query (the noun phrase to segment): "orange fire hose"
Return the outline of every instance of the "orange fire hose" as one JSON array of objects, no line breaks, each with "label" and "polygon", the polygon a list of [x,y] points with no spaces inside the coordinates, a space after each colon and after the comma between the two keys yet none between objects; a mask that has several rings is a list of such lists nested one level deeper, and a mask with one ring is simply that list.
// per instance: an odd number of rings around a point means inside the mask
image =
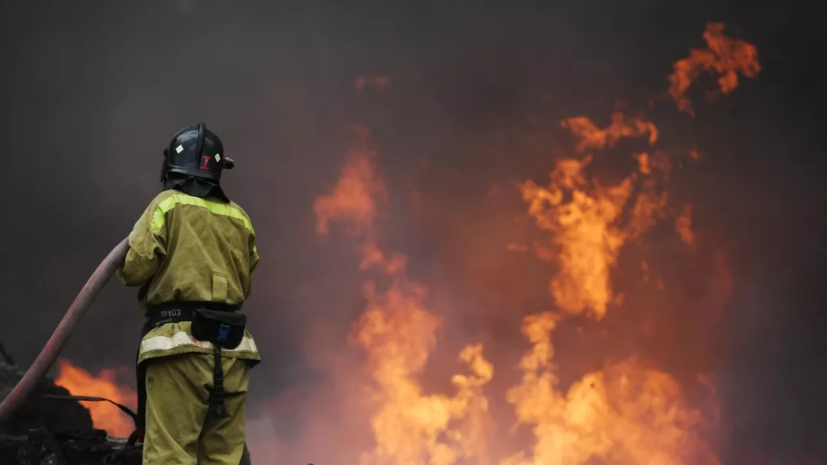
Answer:
[{"label": "orange fire hose", "polygon": [[116,246],[100,264],[81,290],[46,344],[36,359],[20,381],[0,405],[0,422],[5,421],[33,391],[38,383],[52,366],[80,321],[105,285],[123,262],[128,249],[128,240],[124,239]]}]

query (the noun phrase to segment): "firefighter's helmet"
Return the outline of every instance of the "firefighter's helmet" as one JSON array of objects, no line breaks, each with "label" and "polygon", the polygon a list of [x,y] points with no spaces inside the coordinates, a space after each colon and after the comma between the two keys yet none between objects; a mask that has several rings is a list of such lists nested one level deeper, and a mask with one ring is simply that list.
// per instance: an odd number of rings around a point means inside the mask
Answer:
[{"label": "firefighter's helmet", "polygon": [[166,180],[170,172],[201,178],[219,184],[223,169],[233,169],[234,161],[225,155],[222,142],[218,136],[206,128],[205,123],[198,123],[197,127],[187,127],[177,132],[173,137],[169,145],[164,151],[164,160],[161,177],[162,182]]}]

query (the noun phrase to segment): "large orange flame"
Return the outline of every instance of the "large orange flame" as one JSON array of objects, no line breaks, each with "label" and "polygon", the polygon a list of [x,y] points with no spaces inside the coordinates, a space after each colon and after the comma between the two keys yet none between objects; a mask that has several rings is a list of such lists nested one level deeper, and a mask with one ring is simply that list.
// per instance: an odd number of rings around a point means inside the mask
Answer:
[{"label": "large orange flame", "polygon": [[[557,264],[561,270],[550,282],[550,291],[560,309],[569,314],[588,312],[599,320],[604,316],[607,306],[614,298],[609,281],[609,272],[616,262],[620,249],[628,239],[639,237],[652,226],[654,219],[662,215],[667,193],[657,191],[657,180],[669,175],[669,166],[657,158],[655,163],[647,153],[636,154],[640,171],[630,175],[617,185],[605,186],[587,179],[584,172],[591,162],[591,155],[581,159],[570,158],[557,160],[556,167],[549,175],[551,181],[548,187],[542,187],[529,180],[519,186],[538,227],[551,233],[549,245],[535,244],[538,255]],[[648,133],[650,143],[657,141],[657,128],[650,122],[638,119],[625,120],[622,114],[614,113],[611,127],[600,129],[588,118],[580,117],[564,121],[564,125],[580,138],[577,149],[606,147],[624,137],[638,137]],[[617,223],[632,194],[635,183],[642,179],[642,189],[632,206],[629,224],[624,228]]]},{"label": "large orange flame", "polygon": [[330,220],[345,220],[350,232],[361,239],[360,249],[362,256],[360,267],[363,271],[376,270],[391,283],[382,289],[374,280],[368,280],[363,287],[368,306],[355,325],[351,337],[352,342],[367,350],[369,370],[375,384],[374,399],[379,406],[370,419],[376,444],[372,451],[362,453],[360,465],[404,464],[409,465],[449,465],[468,458],[480,459],[485,454],[484,427],[488,404],[480,388],[493,377],[493,366],[483,358],[481,345],[469,345],[462,351],[459,359],[471,369],[469,375],[455,375],[451,381],[458,391],[454,396],[424,393],[420,380],[427,361],[436,344],[436,335],[442,321],[425,308],[426,287],[407,278],[407,257],[397,252],[388,253],[379,246],[374,224],[378,202],[388,195],[372,161],[374,154],[365,129],[358,129],[356,142],[347,155],[347,160],[337,184],[329,195],[317,198],[314,207],[317,217],[317,232],[322,235],[328,234]]},{"label": "large orange flame", "polygon": [[[541,187],[529,180],[519,186],[531,215],[539,228],[550,233],[549,245],[537,244],[535,248],[540,258],[554,262],[558,267],[549,284],[551,295],[561,314],[547,312],[529,316],[524,320],[523,333],[533,346],[521,361],[523,380],[507,392],[507,400],[515,406],[518,422],[532,427],[536,442],[531,456],[520,453],[501,461],[501,465],[568,465],[592,463],[677,465],[688,463],[714,465],[720,463],[700,434],[710,423],[685,401],[680,385],[668,374],[643,364],[636,357],[606,365],[604,370],[587,374],[565,392],[560,390],[554,363],[553,331],[566,316],[585,314],[601,321],[612,303],[620,303],[612,291],[611,275],[620,251],[630,240],[639,239],[659,220],[666,216],[667,194],[664,189],[672,167],[664,153],[635,153],[639,168],[615,185],[603,185],[586,175],[592,156],[558,160],[547,187]],[[616,112],[609,127],[601,129],[585,116],[566,120],[561,124],[579,138],[575,150],[600,149],[613,145],[621,138],[649,135],[649,144],[657,143],[657,128],[650,122],[638,119],[628,120]],[[696,238],[691,228],[691,205],[685,204],[675,222],[675,228],[685,243],[692,244]],[[642,267],[648,280],[649,265],[644,261]]]},{"label": "large orange flame", "polygon": [[[116,380],[117,370],[107,369],[101,370],[97,377],[76,366],[70,360],[59,360],[58,365],[59,374],[54,383],[68,390],[72,395],[81,396],[103,397],[134,409],[136,404],[136,393],[129,388],[120,384]],[[127,437],[135,428],[134,421],[117,407],[107,402],[81,402],[90,412],[95,428],[106,430],[111,437]]]},{"label": "large orange flame", "polygon": [[[493,378],[494,368],[483,356],[481,344],[467,345],[458,356],[468,373],[452,376],[455,394],[426,393],[421,382],[429,358],[435,350],[442,320],[426,308],[427,287],[408,278],[407,256],[382,247],[376,221],[389,194],[374,162],[376,154],[366,129],[358,128],[339,178],[328,194],[317,198],[314,205],[319,236],[329,235],[333,223],[342,223],[349,234],[356,238],[360,270],[370,275],[363,288],[367,305],[350,333],[350,341],[366,351],[375,409],[370,417],[375,446],[361,455],[359,465],[450,465],[454,464],[557,465],[597,464],[720,465],[703,435],[718,419],[714,385],[708,374],[698,373],[697,380],[708,388],[713,413],[710,419],[689,402],[678,380],[638,355],[606,363],[565,387],[559,380],[553,335],[571,317],[586,317],[599,326],[611,309],[624,305],[621,293],[615,291],[612,273],[624,248],[639,244],[659,222],[671,217],[673,229],[685,245],[695,247],[700,240],[692,227],[693,206],[688,203],[672,208],[666,188],[673,170],[670,157],[658,149],[659,133],[654,122],[615,110],[606,128],[581,115],[560,122],[576,139],[574,155],[556,160],[546,186],[528,180],[518,185],[530,217],[547,238],[532,245],[537,256],[555,266],[547,285],[556,309],[524,317],[521,331],[531,346],[518,362],[522,378],[507,390],[505,398],[514,408],[518,424],[533,432],[533,447],[500,459],[488,457],[485,441],[490,438],[488,400],[481,390]],[[669,92],[681,111],[693,112],[686,91],[702,70],[721,73],[718,85],[725,96],[737,86],[737,72],[752,77],[760,70],[753,45],[723,37],[723,25],[710,24],[704,34],[709,50],[693,50],[689,58],[676,62]],[[597,153],[630,138],[643,139],[649,147],[632,154],[636,167],[617,182],[598,181],[591,171]],[[641,260],[642,278],[660,292],[666,288],[662,280],[653,276],[650,261]],[[729,292],[729,284],[707,297],[710,305],[721,308]],[[508,242],[506,250],[528,253],[528,246]],[[656,330],[643,321],[644,333],[653,334]],[[697,162],[699,155],[694,147],[688,155]]]},{"label": "large orange flame", "polygon": [[681,386],[667,374],[644,366],[635,358],[609,365],[602,371],[587,374],[564,393],[557,389],[558,382],[552,365],[553,347],[551,336],[559,317],[549,312],[526,317],[522,332],[534,345],[520,363],[524,373],[522,383],[508,392],[508,401],[514,403],[519,422],[534,425],[533,431],[537,439],[532,458],[519,453],[502,461],[500,465],[569,465],[599,463],[631,465],[647,463],[656,465],[719,464],[710,449],[694,430],[706,425],[706,420],[698,411],[688,406],[683,397]]}]

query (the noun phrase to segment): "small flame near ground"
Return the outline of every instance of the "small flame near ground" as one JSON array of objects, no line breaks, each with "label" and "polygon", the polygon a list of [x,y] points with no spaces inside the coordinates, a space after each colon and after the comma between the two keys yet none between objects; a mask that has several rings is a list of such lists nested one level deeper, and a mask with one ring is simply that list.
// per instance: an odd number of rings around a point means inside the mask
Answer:
[{"label": "small flame near ground", "polygon": [[[58,360],[58,375],[55,380],[55,384],[64,388],[72,395],[102,397],[131,408],[135,410],[137,397],[135,391],[117,382],[117,374],[119,370],[109,369],[101,370],[96,376],[75,365],[70,360]],[[135,430],[134,421],[117,407],[107,402],[79,402],[90,411],[94,428],[106,430],[110,437],[127,437]]]}]

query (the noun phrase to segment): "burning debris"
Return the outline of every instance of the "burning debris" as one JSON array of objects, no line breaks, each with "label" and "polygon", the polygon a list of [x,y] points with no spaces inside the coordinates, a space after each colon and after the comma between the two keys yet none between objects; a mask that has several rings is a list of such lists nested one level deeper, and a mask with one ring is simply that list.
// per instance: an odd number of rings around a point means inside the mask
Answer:
[{"label": "burning debris", "polygon": [[79,396],[99,396],[110,400],[116,404],[97,402],[81,402],[90,412],[95,428],[105,430],[111,437],[127,437],[134,431],[135,427],[133,419],[115,404],[125,405],[132,409],[136,408],[137,393],[130,388],[117,383],[115,370],[102,370],[96,377],[66,360],[59,360],[58,365],[58,375],[55,381],[56,385],[63,387],[73,394]]},{"label": "burning debris", "polygon": [[[43,427],[50,430],[63,429],[93,429],[93,424],[89,411],[77,403],[46,402],[41,399],[44,395],[61,396],[71,395],[66,389],[56,385],[50,380],[43,380],[39,385],[34,395],[17,410],[9,421],[0,424],[0,433],[16,435],[23,434],[34,428]],[[14,366],[0,361],[0,398],[5,398],[23,376],[23,371]]]},{"label": "burning debris", "polygon": [[[0,463],[7,465],[101,465],[105,463],[116,465],[139,465],[141,461],[141,446],[129,446],[126,439],[107,438],[107,431],[96,429],[90,411],[73,398],[71,392],[48,379],[43,379],[34,392],[12,416],[9,420],[0,425]],[[4,362],[0,362],[0,400],[4,399],[22,378],[23,372],[15,366]],[[108,406],[117,411],[118,407]]]},{"label": "burning debris", "polygon": [[[0,464],[10,465],[140,465],[142,461],[142,446],[126,438],[134,429],[133,419],[136,414],[122,403],[134,404],[134,393],[128,388],[118,385],[114,380],[114,371],[104,370],[97,378],[66,360],[59,363],[59,374],[57,380],[44,379],[29,399],[15,412],[10,420],[0,424]],[[14,365],[0,361],[0,400],[4,399],[23,376],[23,372]],[[246,447],[239,465],[251,465],[251,459]],[[74,395],[81,392],[102,394],[107,397]]]}]

